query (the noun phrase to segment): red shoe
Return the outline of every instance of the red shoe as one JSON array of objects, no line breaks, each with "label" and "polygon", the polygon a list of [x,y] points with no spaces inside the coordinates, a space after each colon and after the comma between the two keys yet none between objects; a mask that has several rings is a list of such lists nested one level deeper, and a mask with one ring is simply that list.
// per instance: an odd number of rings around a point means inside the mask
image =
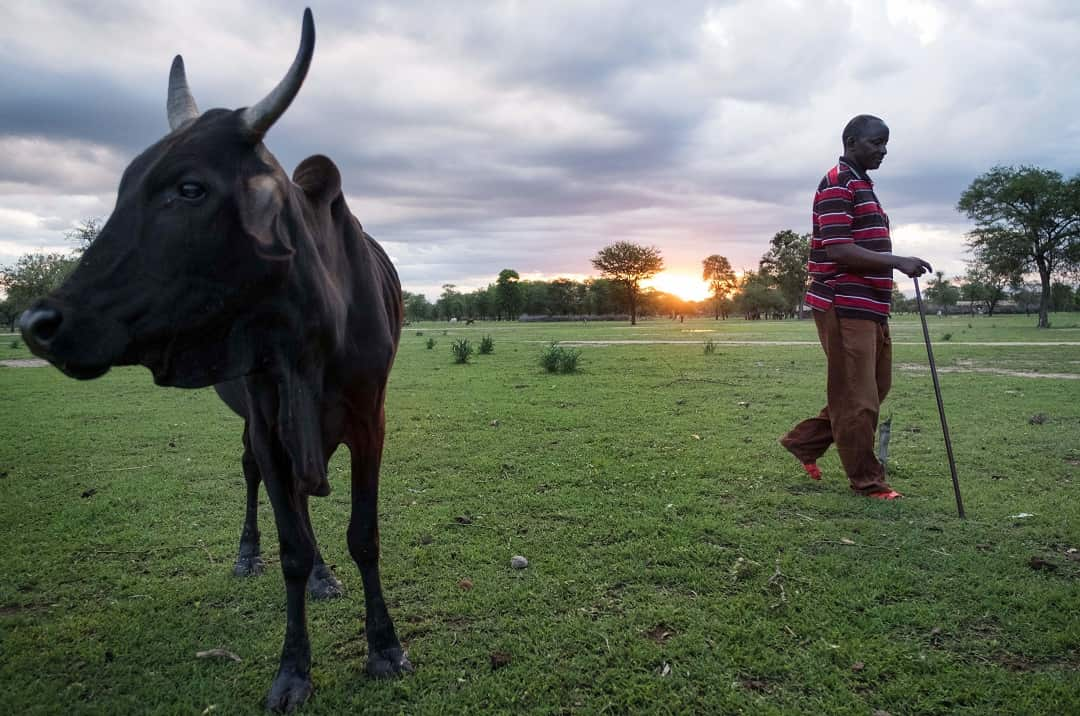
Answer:
[{"label": "red shoe", "polygon": [[816,481],[820,481],[822,478],[822,474],[817,464],[812,462],[810,463],[803,463],[802,466],[810,478]]},{"label": "red shoe", "polygon": [[891,501],[903,497],[903,495],[893,490],[888,490],[872,493],[868,493],[864,496],[874,499]]}]

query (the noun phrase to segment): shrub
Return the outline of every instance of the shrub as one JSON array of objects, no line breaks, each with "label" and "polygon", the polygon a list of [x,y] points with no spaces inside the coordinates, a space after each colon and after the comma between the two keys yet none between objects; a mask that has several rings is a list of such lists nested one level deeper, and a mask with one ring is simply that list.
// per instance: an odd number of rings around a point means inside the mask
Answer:
[{"label": "shrub", "polygon": [[428,350],[432,349],[436,346],[436,342],[434,338],[429,337],[427,341],[426,342],[426,346]]},{"label": "shrub", "polygon": [[423,331],[417,330],[415,335],[419,337],[424,335]]},{"label": "shrub", "polygon": [[563,348],[553,341],[545,348],[540,357],[540,363],[549,373],[571,373],[576,371],[581,350]]},{"label": "shrub", "polygon": [[469,359],[472,355],[474,350],[473,346],[468,339],[458,339],[452,342],[451,348],[455,359],[455,363],[463,364],[467,363]]},{"label": "shrub", "polygon": [[711,338],[704,341],[704,355],[711,355],[715,353],[717,345]]},{"label": "shrub", "polygon": [[942,337],[943,342],[944,341],[950,341],[952,337],[952,333],[950,331],[949,333],[945,333]]},{"label": "shrub", "polygon": [[18,339],[16,339],[11,341],[10,346],[11,349],[17,349],[20,347],[20,343]]},{"label": "shrub", "polygon": [[479,354],[491,354],[494,349],[494,342],[490,335],[485,335],[481,340],[479,346]]}]

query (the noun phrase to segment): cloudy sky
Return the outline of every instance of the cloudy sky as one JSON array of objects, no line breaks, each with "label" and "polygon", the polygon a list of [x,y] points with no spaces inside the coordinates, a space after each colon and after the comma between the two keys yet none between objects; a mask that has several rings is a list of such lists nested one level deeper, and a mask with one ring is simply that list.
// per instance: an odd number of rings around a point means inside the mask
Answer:
[{"label": "cloudy sky", "polygon": [[[963,272],[967,224],[954,205],[968,182],[995,164],[1035,164],[1071,175],[1080,170],[1080,3],[1075,0],[733,0],[728,2],[581,0],[438,2],[324,2],[312,1],[318,39],[310,74],[297,99],[265,141],[289,170],[310,153],[326,153],[340,165],[351,210],[395,259],[405,288],[435,299],[444,282],[469,290],[492,282],[501,268],[514,268],[526,278],[592,275],[590,258],[608,242],[627,240],[659,247],[671,271],[698,276],[705,255],[726,254],[737,269],[754,267],[776,230],[808,231],[812,190],[840,152],[839,132],[854,113],[881,115],[891,127],[890,155],[874,178],[892,220],[897,251],[921,256],[950,273]],[[34,250],[67,250],[63,233],[85,218],[109,215],[120,175],[130,158],[167,132],[164,99],[171,56],[181,52],[200,108],[250,106],[279,81],[297,51],[302,2],[8,2],[0,12],[0,265]]]}]

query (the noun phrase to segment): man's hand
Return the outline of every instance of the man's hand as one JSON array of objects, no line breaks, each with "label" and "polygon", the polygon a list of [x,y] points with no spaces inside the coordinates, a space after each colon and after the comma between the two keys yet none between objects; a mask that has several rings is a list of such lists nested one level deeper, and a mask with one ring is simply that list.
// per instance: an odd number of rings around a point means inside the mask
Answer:
[{"label": "man's hand", "polygon": [[932,271],[931,265],[923,259],[916,257],[899,257],[896,268],[909,277],[916,278],[928,272]]}]

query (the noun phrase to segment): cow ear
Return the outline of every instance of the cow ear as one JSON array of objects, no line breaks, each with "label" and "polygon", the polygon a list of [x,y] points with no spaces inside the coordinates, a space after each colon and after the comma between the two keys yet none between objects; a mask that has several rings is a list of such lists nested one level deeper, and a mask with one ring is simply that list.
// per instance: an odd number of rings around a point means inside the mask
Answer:
[{"label": "cow ear", "polygon": [[341,175],[339,170],[331,159],[323,155],[314,155],[306,159],[297,166],[293,174],[293,180],[313,202],[330,204],[341,194]]},{"label": "cow ear", "polygon": [[286,193],[277,178],[271,174],[259,174],[246,180],[241,192],[240,209],[241,220],[246,234],[254,241],[256,254],[262,259],[275,262],[290,261],[294,253],[293,245],[287,230],[287,223],[283,214]]}]

